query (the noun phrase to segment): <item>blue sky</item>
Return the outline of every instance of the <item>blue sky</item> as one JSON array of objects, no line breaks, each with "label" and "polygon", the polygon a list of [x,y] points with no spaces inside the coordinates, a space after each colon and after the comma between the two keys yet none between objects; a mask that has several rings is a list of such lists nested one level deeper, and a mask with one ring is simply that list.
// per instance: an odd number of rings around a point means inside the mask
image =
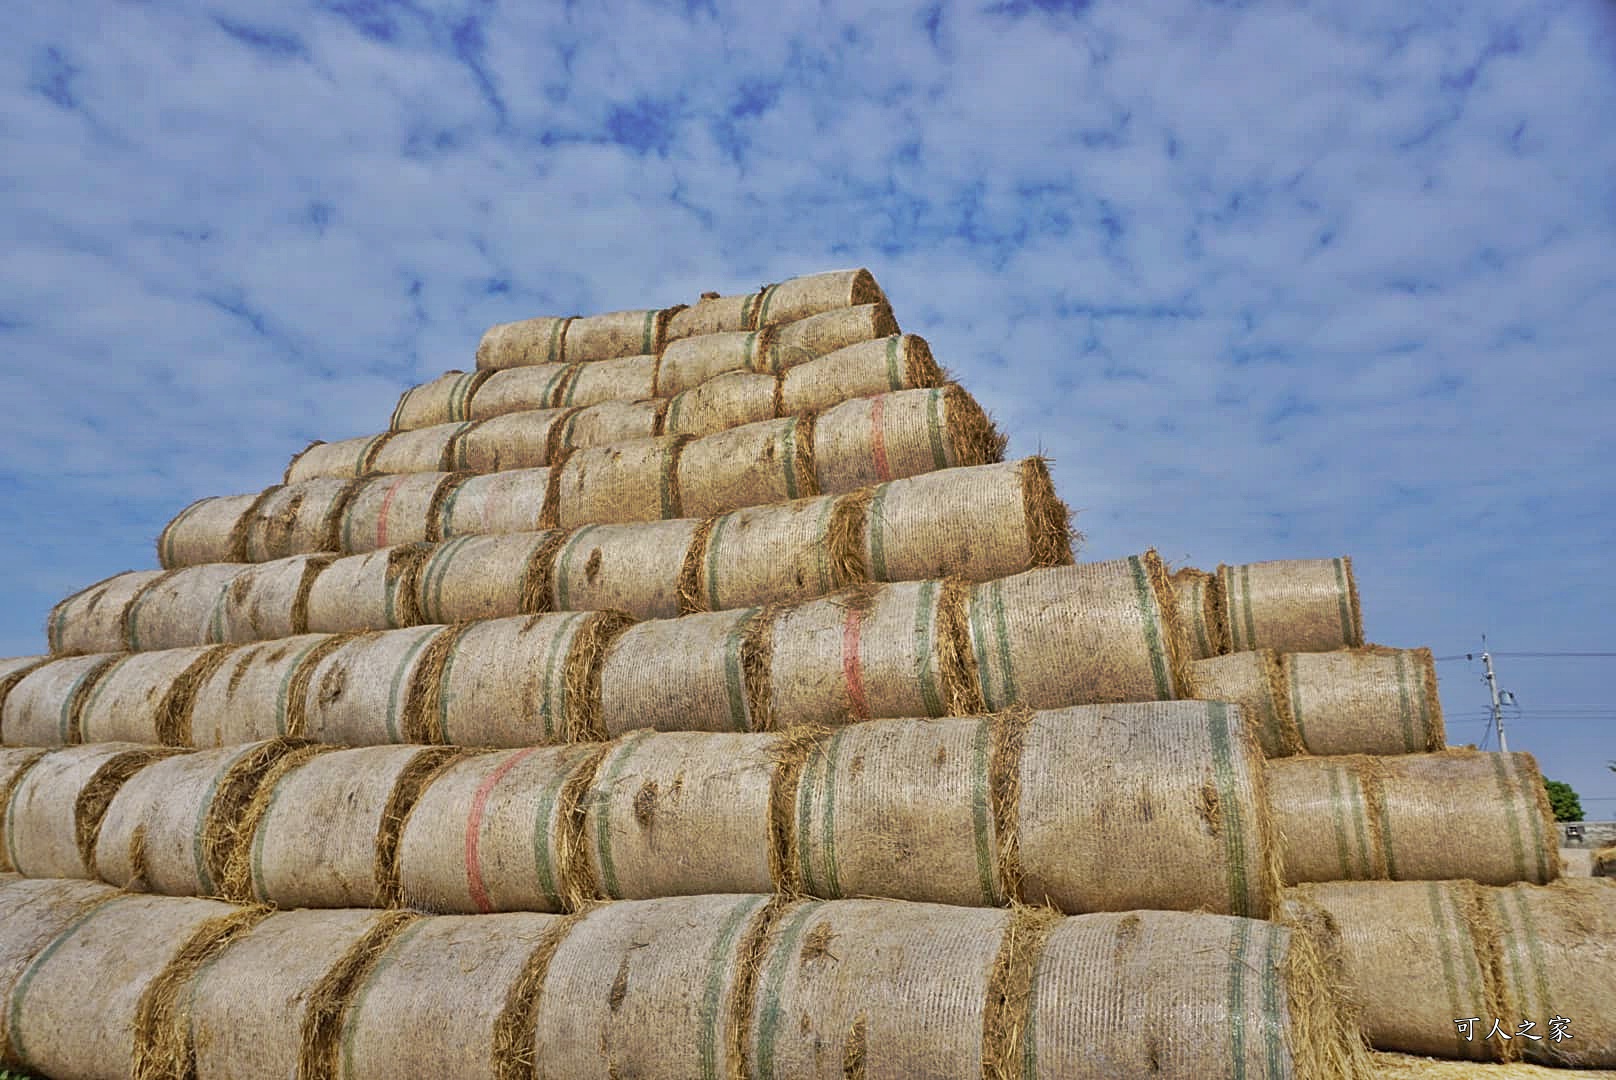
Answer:
[{"label": "blue sky", "polygon": [[[1616,282],[1616,5],[1600,0],[1547,3],[1129,3],[1023,0],[981,4],[549,4],[461,0],[181,3],[88,1],[17,8],[0,48],[0,396],[9,420],[0,434],[0,656],[41,651],[44,614],[58,597],[108,573],[155,564],[150,541],[167,518],[196,496],[261,489],[305,442],[380,430],[404,386],[471,362],[482,329],[510,318],[669,304],[821,269],[867,264],[888,291],[904,329],[918,333],[1009,430],[1013,454],[1046,450],[1097,559],[1157,546],[1168,559],[1198,563],[1353,554],[1370,638],[1450,654],[1476,649],[1616,651],[1616,577],[1610,571]],[[1501,679],[1523,705],[1510,739],[1615,818],[1616,661],[1499,659]],[[1486,697],[1477,664],[1441,664],[1452,742],[1479,740]]]}]

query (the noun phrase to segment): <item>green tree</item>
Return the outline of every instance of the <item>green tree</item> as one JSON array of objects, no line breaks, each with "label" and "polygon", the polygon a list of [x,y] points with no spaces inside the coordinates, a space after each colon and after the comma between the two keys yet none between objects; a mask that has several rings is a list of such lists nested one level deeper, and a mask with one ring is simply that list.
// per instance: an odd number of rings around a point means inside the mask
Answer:
[{"label": "green tree", "polygon": [[1579,822],[1584,820],[1584,813],[1578,795],[1568,783],[1546,779],[1545,783],[1553,814],[1557,822]]}]

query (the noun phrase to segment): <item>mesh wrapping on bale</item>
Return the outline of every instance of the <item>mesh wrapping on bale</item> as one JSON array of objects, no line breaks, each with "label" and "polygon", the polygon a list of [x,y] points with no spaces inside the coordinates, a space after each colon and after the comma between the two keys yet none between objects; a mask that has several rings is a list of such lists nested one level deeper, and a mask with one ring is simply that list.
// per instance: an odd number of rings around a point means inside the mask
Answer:
[{"label": "mesh wrapping on bale", "polygon": [[8,810],[13,789],[21,779],[43,756],[47,751],[41,748],[0,748],[0,873],[16,871],[16,867],[12,865],[7,830],[9,814]]},{"label": "mesh wrapping on bale", "polygon": [[569,362],[603,361],[630,355],[658,354],[663,350],[668,320],[679,308],[666,309],[627,310],[571,319],[562,340],[562,358]]},{"label": "mesh wrapping on bale", "polygon": [[539,366],[525,367],[497,372],[480,387],[470,407],[470,419],[483,421],[506,414],[559,408],[559,396],[572,372],[572,368],[566,364],[548,363]]},{"label": "mesh wrapping on bale", "polygon": [[731,428],[772,419],[778,415],[779,380],[776,376],[745,371],[734,371],[713,378],[675,395],[667,403],[663,429],[667,434],[710,435]]},{"label": "mesh wrapping on bale", "polygon": [[559,364],[563,361],[566,335],[576,317],[537,317],[492,326],[484,332],[476,352],[476,367],[480,370],[494,370],[535,365]]},{"label": "mesh wrapping on bale", "polygon": [[550,512],[550,491],[558,471],[554,467],[510,470],[484,475],[473,475],[454,482],[434,511],[428,534],[431,540],[445,540],[464,535],[491,535],[538,531],[545,528]]},{"label": "mesh wrapping on bale", "polygon": [[681,591],[682,607],[688,611],[721,611],[809,596],[821,596],[866,578],[851,523],[861,521],[863,501],[858,496],[826,496],[739,510],[714,517],[702,525],[691,548]]},{"label": "mesh wrapping on bale", "polygon": [[52,655],[77,655],[118,651],[124,648],[124,613],[131,600],[150,584],[164,576],[163,570],[127,572],[112,576],[67,597],[52,608],[47,625],[48,648]]},{"label": "mesh wrapping on bale", "polygon": [[13,1044],[11,1006],[16,997],[19,981],[25,977],[42,953],[80,922],[84,915],[106,901],[122,895],[119,891],[99,882],[70,879],[23,879],[14,875],[0,874],[0,1008],[4,1008],[6,1022],[0,1024],[0,1067],[23,1065],[22,1051]]},{"label": "mesh wrapping on bale", "polygon": [[800,276],[763,288],[758,298],[755,326],[771,326],[794,322],[817,315],[862,305],[887,303],[886,296],[868,269],[856,268]]},{"label": "mesh wrapping on bale", "polygon": [[678,458],[690,440],[682,435],[633,441],[609,447],[583,449],[573,453],[559,470],[552,515],[555,523],[567,528],[585,524],[612,524],[682,517],[678,475]]},{"label": "mesh wrapping on bale", "polygon": [[604,446],[663,434],[663,419],[668,403],[661,399],[631,401],[611,400],[568,410],[562,423],[554,429],[549,450],[551,459],[559,459],[566,451],[586,447]]},{"label": "mesh wrapping on bale", "polygon": [[476,421],[462,421],[455,423],[434,425],[430,427],[396,433],[377,450],[365,471],[369,474],[396,474],[422,472],[449,471],[452,467],[454,447],[458,438],[475,426]]},{"label": "mesh wrapping on bale", "polygon": [[696,304],[683,307],[675,312],[670,318],[665,337],[668,345],[685,338],[748,330],[756,327],[757,304],[761,297],[761,292],[727,297],[711,292],[703,293]]},{"label": "mesh wrapping on bale", "polygon": [[774,330],[716,333],[671,342],[661,356],[655,391],[657,396],[673,398],[734,372],[770,373],[770,358],[775,340]]},{"label": "mesh wrapping on bale", "polygon": [[438,511],[461,484],[463,478],[457,474],[430,472],[375,477],[361,481],[342,513],[336,549],[346,554],[361,554],[398,544],[438,540],[441,536]]},{"label": "mesh wrapping on bale", "polygon": [[821,491],[835,493],[960,466],[975,466],[1001,462],[1006,441],[973,397],[956,384],[933,389],[905,390],[846,401],[818,414],[813,430],[813,459],[816,482]]},{"label": "mesh wrapping on bale", "polygon": [[927,342],[921,337],[905,334],[857,343],[786,370],[780,376],[779,415],[792,415],[801,412],[826,410],[842,402],[890,392],[938,387],[944,383],[944,373],[933,358]]},{"label": "mesh wrapping on bale", "polygon": [[557,550],[550,571],[550,606],[557,611],[620,609],[639,619],[670,618],[680,615],[680,588],[685,565],[702,523],[689,517],[665,521],[619,525],[586,525],[570,532]]},{"label": "mesh wrapping on bale", "polygon": [[702,517],[747,507],[788,501],[819,494],[814,471],[814,420],[811,414],[745,425],[687,442],[677,455],[676,506],[673,513],[662,512],[661,517]]},{"label": "mesh wrapping on bale", "polygon": [[596,406],[617,400],[640,401],[656,396],[659,361],[655,355],[637,355],[571,366],[564,384],[557,392],[556,402],[560,406],[570,408]]},{"label": "mesh wrapping on bale", "polygon": [[508,413],[475,422],[455,438],[449,470],[482,474],[504,470],[544,467],[550,463],[550,451],[561,427],[574,412],[566,409],[540,409]]},{"label": "mesh wrapping on bale", "polygon": [[124,641],[109,651],[127,649],[134,651],[166,649],[212,643],[218,640],[219,622],[231,584],[244,568],[241,564],[223,563],[192,567],[166,574],[150,583],[131,599],[124,613]]},{"label": "mesh wrapping on bale", "polygon": [[159,535],[156,545],[160,566],[166,570],[201,564],[235,561],[233,547],[237,524],[261,497],[257,494],[207,497],[192,503],[167,523]]},{"label": "mesh wrapping on bale", "polygon": [[1303,746],[1310,753],[1328,755],[1357,754],[1401,754],[1444,749],[1445,733],[1433,659],[1429,649],[1400,650],[1372,646],[1315,653],[1290,653],[1282,658],[1284,682],[1292,715]]},{"label": "mesh wrapping on bale", "polygon": [[476,418],[470,404],[490,378],[491,373],[487,371],[460,372],[451,371],[434,380],[407,390],[401,397],[392,415],[390,430],[397,432],[418,429],[448,423],[456,423]]},{"label": "mesh wrapping on bale", "polygon": [[209,561],[265,562],[300,554],[339,550],[342,520],[349,503],[368,482],[363,479],[316,478],[269,489],[240,517],[229,545],[230,558]]},{"label": "mesh wrapping on bale", "polygon": [[749,633],[760,612],[755,607],[689,615],[678,619],[646,621],[627,628],[607,649],[600,667],[601,702],[599,715],[603,733],[613,737],[634,729],[717,731],[747,731],[762,725],[753,723],[754,703],[750,700],[744,663]]},{"label": "mesh wrapping on bale", "polygon": [[419,573],[417,607],[424,622],[444,624],[476,619],[505,617],[540,612],[547,604],[549,564],[559,532],[526,532],[501,535],[464,535],[436,546]]},{"label": "mesh wrapping on bale", "polygon": [[1361,609],[1350,557],[1332,559],[1274,561],[1233,566],[1220,564],[1218,572],[1231,648],[1236,652],[1265,646],[1280,652],[1311,652],[1363,646],[1364,640]]},{"label": "mesh wrapping on bale", "polygon": [[1230,652],[1227,627],[1225,623],[1220,580],[1218,576],[1187,566],[1173,573],[1172,579],[1180,623],[1184,627],[1191,660],[1203,660]]},{"label": "mesh wrapping on bale", "polygon": [[1268,757],[1280,757],[1304,752],[1292,715],[1280,657],[1271,650],[1259,649],[1193,661],[1187,665],[1189,676],[1189,692],[1185,696],[1208,701],[1223,701],[1238,704]]},{"label": "mesh wrapping on bale", "polygon": [[244,566],[221,596],[210,626],[209,642],[239,644],[287,637],[309,632],[309,599],[319,576],[338,559],[333,553],[297,556]]},{"label": "mesh wrapping on bale", "polygon": [[1267,763],[1267,784],[1287,882],[1381,879],[1421,881],[1467,878],[1486,884],[1551,881],[1559,876],[1558,835],[1538,768],[1530,753],[1499,754],[1457,749],[1436,753],[1379,758],[1363,756],[1283,758]]},{"label": "mesh wrapping on bale", "polygon": [[81,717],[88,694],[94,685],[120,658],[115,654],[95,654],[58,659],[22,668],[21,677],[11,682],[0,702],[0,735],[7,746],[63,746],[82,742]]},{"label": "mesh wrapping on bale", "polygon": [[303,730],[308,681],[315,663],[349,639],[341,635],[310,634],[249,645],[233,651],[198,683],[189,700],[184,717],[173,717],[176,727],[190,732],[190,746],[220,747],[275,738]]},{"label": "mesh wrapping on bale", "polygon": [[283,482],[288,485],[305,480],[323,477],[344,479],[355,478],[366,474],[379,450],[395,433],[389,431],[369,436],[363,436],[332,442],[315,441],[292,458],[283,476]]},{"label": "mesh wrapping on bale", "polygon": [[405,544],[363,554],[334,559],[312,581],[305,602],[305,616],[300,630],[324,633],[355,633],[368,630],[405,628],[425,621],[417,604],[421,571],[436,548],[426,544]]},{"label": "mesh wrapping on bale", "polygon": [[117,741],[159,745],[186,746],[191,742],[188,726],[190,697],[202,680],[227,658],[233,647],[204,646],[142,653],[122,654],[88,690],[79,715],[80,737],[85,743]]},{"label": "mesh wrapping on bale", "polygon": [[455,630],[439,626],[422,626],[399,630],[357,634],[313,663],[305,680],[299,726],[288,733],[330,744],[356,746],[425,741],[420,695],[410,693],[417,680],[432,680]]},{"label": "mesh wrapping on bale", "polygon": [[889,305],[881,302],[834,310],[773,326],[775,334],[769,353],[769,370],[778,373],[858,343],[899,334],[899,326]]}]

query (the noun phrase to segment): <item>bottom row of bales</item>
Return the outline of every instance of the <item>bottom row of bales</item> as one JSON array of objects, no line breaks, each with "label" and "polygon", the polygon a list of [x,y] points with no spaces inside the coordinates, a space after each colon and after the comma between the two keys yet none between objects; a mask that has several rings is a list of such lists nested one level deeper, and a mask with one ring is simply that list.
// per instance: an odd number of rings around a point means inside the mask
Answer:
[{"label": "bottom row of bales", "polygon": [[1368,1076],[1365,1060],[1310,938],[1273,923],[1210,914],[1143,912],[1064,917],[1043,909],[965,909],[883,900],[812,901],[753,895],[718,895],[612,903],[568,916],[530,913],[443,917],[357,909],[277,911],[210,900],[135,895],[95,883],[0,876],[0,1004],[6,1005],[0,1063],[57,1076],[233,1078],[441,1076],[481,1080],[618,1078],[973,1078],[1119,1076],[1280,1078]]}]

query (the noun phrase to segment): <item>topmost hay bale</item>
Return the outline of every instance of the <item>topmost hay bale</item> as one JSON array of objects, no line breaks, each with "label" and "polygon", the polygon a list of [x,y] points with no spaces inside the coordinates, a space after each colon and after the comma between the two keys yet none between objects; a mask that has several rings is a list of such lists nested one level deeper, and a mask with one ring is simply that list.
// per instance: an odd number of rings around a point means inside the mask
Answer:
[{"label": "topmost hay bale", "polygon": [[757,305],[758,309],[755,325],[765,327],[790,323],[835,310],[863,305],[887,303],[886,296],[868,269],[857,268],[825,272],[797,277],[763,289]]},{"label": "topmost hay bale", "polygon": [[669,344],[677,340],[720,333],[744,331],[756,328],[757,307],[762,295],[762,291],[750,294],[725,297],[715,293],[704,293],[696,304],[679,309],[669,318],[664,341]]},{"label": "topmost hay bale", "polygon": [[461,372],[451,371],[436,379],[411,388],[402,395],[392,415],[390,426],[391,431],[402,431],[473,419],[470,402],[493,373],[488,371]]},{"label": "topmost hay bale", "polygon": [[885,302],[838,309],[780,325],[775,328],[775,339],[769,354],[769,370],[778,373],[858,343],[898,334],[899,327],[890,307]]},{"label": "topmost hay bale", "polygon": [[484,332],[476,352],[476,367],[480,370],[494,370],[542,364],[558,364],[563,362],[566,335],[576,317],[538,317],[494,325]]},{"label": "topmost hay bale", "polygon": [[1224,598],[1227,626],[1233,651],[1265,647],[1281,652],[1311,652],[1363,646],[1364,637],[1361,608],[1350,556],[1333,559],[1272,561],[1235,566],[1219,565],[1218,574]]}]

